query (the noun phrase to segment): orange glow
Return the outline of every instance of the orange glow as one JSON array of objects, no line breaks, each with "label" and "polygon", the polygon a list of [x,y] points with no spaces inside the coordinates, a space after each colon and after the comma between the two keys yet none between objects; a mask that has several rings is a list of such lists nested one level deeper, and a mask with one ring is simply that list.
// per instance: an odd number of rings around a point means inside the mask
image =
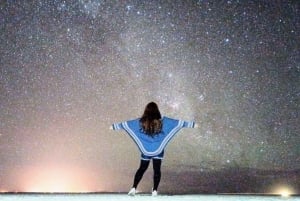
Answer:
[{"label": "orange glow", "polygon": [[1,189],[0,188],[0,193],[7,193],[8,191],[9,190]]},{"label": "orange glow", "polygon": [[77,168],[64,166],[60,167],[56,166],[39,166],[35,167],[27,168],[21,182],[23,187],[23,191],[28,192],[70,192],[68,193],[77,192],[89,192],[92,186],[91,182],[92,180],[90,176],[86,175],[89,171],[85,172],[82,170]]}]

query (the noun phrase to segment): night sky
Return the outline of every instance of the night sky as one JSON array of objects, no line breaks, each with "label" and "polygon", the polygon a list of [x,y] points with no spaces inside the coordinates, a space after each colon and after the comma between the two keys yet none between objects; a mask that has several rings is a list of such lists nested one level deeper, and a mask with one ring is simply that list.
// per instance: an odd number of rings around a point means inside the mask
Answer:
[{"label": "night sky", "polygon": [[[57,191],[63,192],[102,191],[126,191],[131,187],[133,176],[139,164],[140,154],[134,143],[125,132],[108,130],[112,123],[141,117],[146,103],[153,101],[157,103],[163,115],[179,119],[196,121],[200,128],[182,130],[167,146],[163,163],[161,190],[177,191],[172,182],[168,183],[169,175],[185,173],[193,176],[194,172],[204,175],[219,170],[235,168],[275,171],[292,171],[300,169],[300,48],[300,25],[299,2],[290,0],[224,1],[205,0],[189,1],[168,0],[162,1],[46,0],[22,1],[0,0],[0,191],[36,191],[40,192]],[[150,167],[141,185],[147,190],[152,184]],[[189,191],[188,186],[184,186],[185,191]]]}]

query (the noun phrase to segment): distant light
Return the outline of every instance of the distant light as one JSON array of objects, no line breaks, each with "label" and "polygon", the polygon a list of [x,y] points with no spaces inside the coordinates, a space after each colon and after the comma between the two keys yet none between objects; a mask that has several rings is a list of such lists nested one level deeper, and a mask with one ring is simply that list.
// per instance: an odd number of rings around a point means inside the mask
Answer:
[{"label": "distant light", "polygon": [[283,197],[290,197],[293,193],[294,195],[294,189],[292,187],[285,185],[279,185],[281,186],[276,186],[273,192],[275,194],[279,195]]},{"label": "distant light", "polygon": [[284,197],[288,197],[292,194],[287,190],[282,190],[284,191],[280,192],[281,196]]}]

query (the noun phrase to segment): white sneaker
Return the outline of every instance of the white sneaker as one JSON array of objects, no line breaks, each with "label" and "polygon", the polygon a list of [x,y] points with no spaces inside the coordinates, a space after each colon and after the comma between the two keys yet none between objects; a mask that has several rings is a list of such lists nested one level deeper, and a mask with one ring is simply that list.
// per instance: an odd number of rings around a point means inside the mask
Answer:
[{"label": "white sneaker", "polygon": [[158,194],[156,190],[152,191],[152,196],[157,196]]},{"label": "white sneaker", "polygon": [[131,189],[128,193],[129,196],[135,196],[136,192],[136,189],[135,188],[131,188]]}]

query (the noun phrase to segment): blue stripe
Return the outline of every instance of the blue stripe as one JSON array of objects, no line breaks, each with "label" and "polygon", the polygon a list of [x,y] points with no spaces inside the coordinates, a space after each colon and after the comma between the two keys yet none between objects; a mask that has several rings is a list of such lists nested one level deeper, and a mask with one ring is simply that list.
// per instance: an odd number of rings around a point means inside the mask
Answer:
[{"label": "blue stripe", "polygon": [[158,153],[160,150],[160,152],[164,149],[167,144],[176,133],[183,127],[184,123],[184,121],[180,120],[179,120],[178,124],[167,136],[163,141],[158,150]]},{"label": "blue stripe", "polygon": [[143,153],[148,153],[143,146],[141,142],[134,132],[134,131],[130,129],[127,123],[128,122],[123,122],[122,124],[124,128],[133,139],[136,143],[140,149]]}]

